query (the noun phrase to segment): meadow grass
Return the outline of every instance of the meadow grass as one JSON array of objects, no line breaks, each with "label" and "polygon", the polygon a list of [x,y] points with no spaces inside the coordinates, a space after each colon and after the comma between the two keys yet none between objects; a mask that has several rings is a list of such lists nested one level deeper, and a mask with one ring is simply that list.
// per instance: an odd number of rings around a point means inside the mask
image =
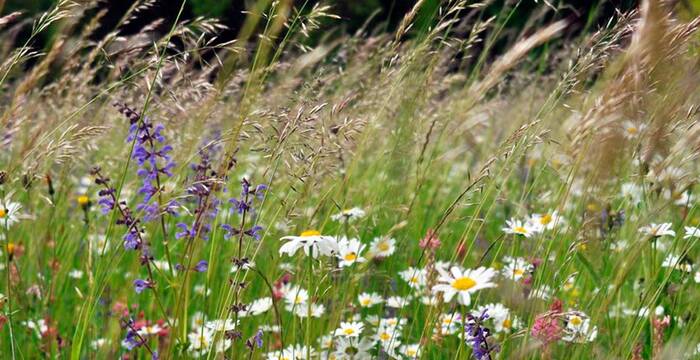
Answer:
[{"label": "meadow grass", "polygon": [[[697,20],[681,20],[666,1],[644,0],[637,11],[620,13],[594,32],[573,35],[569,20],[544,20],[557,11],[547,2],[518,35],[505,29],[520,2],[508,3],[496,17],[485,16],[486,4],[444,0],[428,29],[412,29],[424,2],[419,0],[392,34],[364,27],[351,36],[336,30],[342,23],[330,5],[261,0],[252,5],[236,41],[216,40],[224,25],[213,19],[176,20],[166,33],[157,32],[158,18],[135,35],[125,36],[118,31],[153,2],[137,2],[109,34],[95,41],[92,36],[104,14],[95,2],[80,4],[64,1],[30,23],[16,13],[0,18],[2,44],[13,44],[20,29],[32,29],[22,47],[0,46],[2,99],[0,171],[1,271],[0,358],[110,359],[114,358],[423,359],[671,359],[698,358],[700,330],[696,304],[700,271],[695,264],[700,221],[695,194],[700,134],[698,126]],[[34,37],[52,28],[55,37],[46,49],[33,49]]]}]

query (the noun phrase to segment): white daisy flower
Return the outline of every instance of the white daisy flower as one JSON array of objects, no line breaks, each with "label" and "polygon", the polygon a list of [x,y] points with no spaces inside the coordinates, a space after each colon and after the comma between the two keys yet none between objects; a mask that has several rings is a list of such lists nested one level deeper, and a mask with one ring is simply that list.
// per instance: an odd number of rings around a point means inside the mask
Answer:
[{"label": "white daisy flower", "polygon": [[399,346],[399,353],[410,359],[416,359],[420,357],[420,344],[408,344],[404,345]]},{"label": "white daisy flower", "polygon": [[340,327],[334,331],[334,336],[353,337],[357,337],[361,334],[364,327],[363,323],[357,322],[341,322]]},{"label": "white daisy flower", "polygon": [[476,316],[481,315],[485,310],[488,315],[490,320],[494,323],[494,332],[509,332],[513,329],[519,327],[519,322],[515,316],[511,315],[510,310],[500,303],[491,303],[477,308],[477,310],[472,313]]},{"label": "white daisy flower", "polygon": [[320,255],[329,256],[338,252],[338,243],[334,237],[321,235],[320,231],[312,230],[303,231],[299,236],[286,236],[281,238],[281,240],[290,240],[279,248],[279,254],[286,254],[291,257],[296,253],[298,249],[303,248],[304,252],[307,256],[310,255],[315,258]]},{"label": "white daisy flower", "polygon": [[437,296],[433,295],[423,295],[425,296],[421,296],[420,300],[423,305],[430,306],[436,306],[440,304],[439,298]]},{"label": "white daisy flower", "polygon": [[153,325],[148,325],[144,326],[139,329],[138,329],[137,333],[142,336],[148,336],[155,335],[161,332],[163,329],[160,325],[156,324],[151,324]]},{"label": "white daisy flower", "polygon": [[666,189],[663,193],[664,198],[667,200],[673,200],[674,205],[681,206],[689,206],[695,201],[695,197],[687,191],[681,192],[673,192],[670,190]]},{"label": "white daisy flower", "polygon": [[411,288],[415,289],[419,289],[426,285],[427,270],[423,269],[419,269],[414,267],[410,267],[403,271],[399,272],[399,276],[405,281],[406,281]]},{"label": "white daisy flower", "polygon": [[324,305],[320,304],[310,303],[312,304],[303,304],[294,308],[294,314],[301,318],[305,318],[310,317],[319,318],[325,313],[325,309]]},{"label": "white daisy flower", "polygon": [[590,325],[590,320],[586,314],[576,311],[574,311],[567,314],[565,318],[566,324],[564,332],[565,334],[562,338],[563,341],[580,343],[591,342],[597,337],[597,327]]},{"label": "white daisy flower", "polygon": [[524,223],[520,220],[512,218],[510,220],[506,220],[506,226],[501,229],[507,234],[521,235],[528,238],[534,235],[534,234],[538,230],[532,226],[529,222]]},{"label": "white daisy flower", "polygon": [[552,211],[554,212],[543,214],[534,214],[529,218],[527,222],[531,228],[538,232],[541,232],[545,230],[551,230],[558,226],[562,226],[566,223],[563,217],[559,215],[557,211]]},{"label": "white daisy flower", "polygon": [[237,326],[237,322],[232,319],[218,319],[216,320],[212,320],[205,323],[204,326],[206,328],[213,331],[229,331],[234,330]]},{"label": "white daisy flower", "polygon": [[462,326],[461,315],[457,313],[445,313],[440,315],[440,328],[441,334],[450,335],[462,330]]},{"label": "white daisy flower", "polygon": [[550,299],[552,295],[552,291],[550,287],[546,285],[542,285],[534,289],[528,294],[528,298],[536,298],[544,300],[548,300]]},{"label": "white daisy flower", "polygon": [[644,192],[642,187],[634,183],[623,183],[621,189],[621,193],[623,197],[631,199],[632,204],[636,204],[640,203],[643,197]]},{"label": "white daisy flower", "polygon": [[22,207],[21,203],[13,202],[11,200],[12,193],[9,193],[0,203],[0,225],[8,229],[11,226],[19,221],[19,213]]},{"label": "white daisy flower", "polygon": [[90,345],[93,350],[98,350],[104,346],[109,344],[109,342],[107,339],[101,338],[97,338],[99,339],[92,340]]},{"label": "white daisy flower", "polygon": [[664,267],[671,268],[685,272],[689,273],[692,272],[692,265],[688,262],[683,260],[681,256],[673,254],[668,254],[660,266]]},{"label": "white daisy flower", "polygon": [[361,256],[362,251],[366,248],[366,245],[362,244],[359,240],[354,238],[349,240],[345,237],[343,237],[338,240],[338,252],[336,255],[339,260],[339,267],[345,267],[350,266],[356,263],[364,262],[367,260]]},{"label": "white daisy flower", "polygon": [[465,305],[469,305],[471,301],[471,293],[485,288],[496,287],[495,283],[491,282],[496,272],[490,268],[480,267],[476,269],[468,269],[464,270],[457,266],[453,266],[449,273],[443,270],[437,269],[440,275],[438,279],[440,284],[434,286],[433,291],[438,292],[442,292],[444,300],[448,302],[456,295],[458,295],[458,303]]},{"label": "white daisy flower", "polygon": [[346,360],[359,359],[371,359],[372,357],[371,352],[374,347],[374,342],[368,339],[351,337],[341,337],[336,339],[335,352],[331,354],[334,358],[329,356],[329,359]]},{"label": "white daisy flower", "polygon": [[246,310],[239,312],[239,316],[243,317],[248,316],[256,316],[264,313],[270,310],[273,305],[273,301],[271,297],[264,297],[255,300],[249,303]]},{"label": "white daisy flower", "polygon": [[639,136],[640,133],[646,128],[646,124],[637,124],[631,120],[627,120],[622,123],[622,125],[624,132],[623,131],[624,136],[628,139],[633,139]]},{"label": "white daisy flower", "polygon": [[332,220],[340,222],[346,222],[351,223],[355,221],[364,217],[366,213],[363,209],[356,207],[352,207],[354,208],[344,210],[337,214],[331,216]]},{"label": "white daisy flower", "polygon": [[193,329],[198,329],[203,327],[206,322],[206,316],[203,312],[199,311],[193,314],[191,318],[191,325]]},{"label": "white daisy flower", "polygon": [[239,271],[240,269],[241,268],[246,271],[251,269],[251,268],[255,267],[255,263],[254,261],[250,261],[246,263],[239,267],[240,266],[236,264],[232,265],[230,272],[233,273],[235,273]]},{"label": "white daisy flower", "polygon": [[402,318],[403,319],[395,318],[397,317],[394,317],[390,318],[383,318],[379,320],[378,326],[399,327],[404,326],[407,322],[407,320]]},{"label": "white daisy flower", "polygon": [[696,227],[686,226],[684,227],[685,231],[684,239],[695,238],[696,238],[700,237],[700,228]]},{"label": "white daisy flower", "polygon": [[286,307],[288,311],[292,311],[294,307],[304,306],[309,299],[308,292],[304,289],[298,286],[293,286],[283,293],[284,299],[286,303]]},{"label": "white daisy flower", "polygon": [[393,349],[398,345],[401,332],[401,328],[397,326],[392,326],[384,324],[380,324],[376,329],[375,333],[372,337],[373,340],[380,343],[384,349]]},{"label": "white daisy flower", "polygon": [[653,237],[671,236],[675,236],[675,231],[671,230],[672,224],[670,223],[664,223],[660,224],[653,223],[639,228],[639,232]]},{"label": "white daisy flower", "polygon": [[534,268],[533,265],[528,262],[523,258],[513,258],[508,256],[503,258],[505,265],[501,272],[502,276],[506,278],[514,281],[518,281],[523,278],[524,275],[531,272]]},{"label": "white daisy flower", "polygon": [[392,238],[384,237],[376,237],[370,245],[370,252],[373,257],[387,257],[393,254],[395,250],[395,246],[396,240]]},{"label": "white daisy flower", "polygon": [[410,296],[403,297],[397,296],[392,296],[387,298],[386,302],[386,306],[392,308],[402,308],[408,305],[411,301],[412,300]]},{"label": "white daisy flower", "polygon": [[381,304],[384,300],[383,299],[379,294],[375,293],[362,293],[358,295],[358,303],[359,303],[361,307],[371,307],[375,305]]}]

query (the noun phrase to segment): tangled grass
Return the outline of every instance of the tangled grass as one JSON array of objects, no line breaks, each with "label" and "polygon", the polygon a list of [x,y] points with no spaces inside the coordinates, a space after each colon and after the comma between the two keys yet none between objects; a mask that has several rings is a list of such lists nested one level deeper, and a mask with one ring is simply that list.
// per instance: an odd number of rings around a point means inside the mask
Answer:
[{"label": "tangled grass", "polygon": [[[135,35],[125,36],[119,31],[154,2],[137,2],[106,37],[93,39],[104,13],[95,2],[59,1],[54,9],[31,22],[16,13],[0,18],[0,64],[2,151],[0,155],[0,214],[3,257],[0,353],[3,358],[174,358],[363,359],[367,358],[588,359],[697,359],[700,339],[698,248],[700,216],[695,195],[699,153],[697,31],[700,20],[681,21],[666,1],[644,0],[637,12],[621,13],[594,33],[574,35],[567,20],[544,22],[550,3],[517,35],[502,30],[512,6],[493,18],[484,17],[485,3],[445,0],[427,32],[410,31],[424,1],[418,1],[392,35],[363,28],[352,36],[330,31],[341,22],[325,4],[295,8],[290,1],[260,1],[252,7],[236,40],[222,43],[216,36],[226,26],[212,19],[177,21],[164,33],[157,18]],[[33,49],[33,39],[49,28],[59,29],[49,48]],[[24,29],[32,30],[24,46],[8,47]]]}]

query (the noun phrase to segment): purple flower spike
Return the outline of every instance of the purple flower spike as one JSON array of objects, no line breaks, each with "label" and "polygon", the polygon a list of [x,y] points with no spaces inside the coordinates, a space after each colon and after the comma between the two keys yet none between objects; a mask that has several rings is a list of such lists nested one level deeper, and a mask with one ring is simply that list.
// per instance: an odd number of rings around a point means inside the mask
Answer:
[{"label": "purple flower spike", "polygon": [[153,287],[153,283],[147,280],[140,279],[136,279],[133,283],[135,291],[139,294],[145,290]]},{"label": "purple flower spike", "polygon": [[208,262],[204,260],[201,260],[195,265],[194,270],[198,272],[206,272],[208,268]]}]

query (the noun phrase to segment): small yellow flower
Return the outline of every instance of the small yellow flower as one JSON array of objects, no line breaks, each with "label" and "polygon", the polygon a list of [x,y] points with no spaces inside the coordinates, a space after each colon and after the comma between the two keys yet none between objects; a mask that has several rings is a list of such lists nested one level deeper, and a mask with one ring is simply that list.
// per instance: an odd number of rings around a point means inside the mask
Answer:
[{"label": "small yellow flower", "polygon": [[89,202],[89,199],[87,195],[79,195],[77,199],[78,204],[82,206],[86,206]]},{"label": "small yellow flower", "polygon": [[0,208],[0,219],[4,218],[7,214],[7,212],[4,208]]},{"label": "small yellow flower", "polygon": [[16,249],[16,245],[14,243],[10,242],[6,245],[9,256],[10,255],[14,255]]}]

